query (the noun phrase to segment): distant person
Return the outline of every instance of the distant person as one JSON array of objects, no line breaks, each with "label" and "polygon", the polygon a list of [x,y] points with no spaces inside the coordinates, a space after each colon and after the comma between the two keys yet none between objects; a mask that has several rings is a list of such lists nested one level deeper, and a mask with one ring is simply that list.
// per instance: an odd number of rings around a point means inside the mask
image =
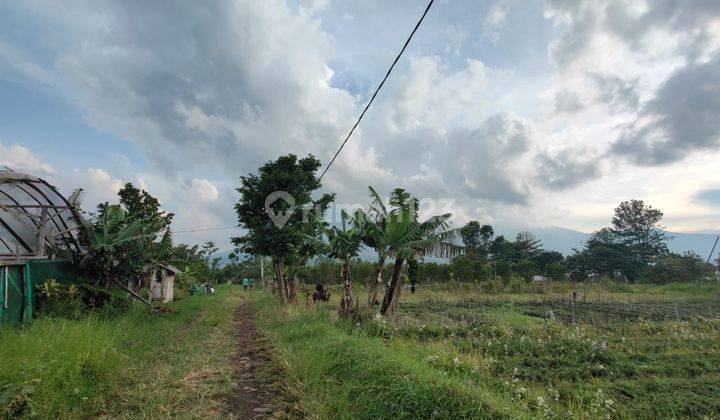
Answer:
[{"label": "distant person", "polygon": [[416,290],[416,287],[414,283],[412,284],[411,284],[410,288],[411,294],[414,294]]},{"label": "distant person", "polygon": [[243,278],[242,285],[243,283],[243,288],[246,292],[250,285],[250,279],[246,278]]}]

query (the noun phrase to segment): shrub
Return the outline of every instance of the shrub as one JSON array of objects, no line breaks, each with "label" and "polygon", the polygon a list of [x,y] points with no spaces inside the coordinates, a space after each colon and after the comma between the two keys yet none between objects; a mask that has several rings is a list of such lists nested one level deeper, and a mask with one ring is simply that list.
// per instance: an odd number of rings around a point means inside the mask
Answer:
[{"label": "shrub", "polygon": [[671,254],[658,260],[656,264],[650,268],[647,278],[650,281],[657,284],[663,284],[678,281],[683,281],[690,282],[707,280],[714,278],[714,267],[710,264],[705,262],[696,254],[689,252],[682,255],[676,254]]}]

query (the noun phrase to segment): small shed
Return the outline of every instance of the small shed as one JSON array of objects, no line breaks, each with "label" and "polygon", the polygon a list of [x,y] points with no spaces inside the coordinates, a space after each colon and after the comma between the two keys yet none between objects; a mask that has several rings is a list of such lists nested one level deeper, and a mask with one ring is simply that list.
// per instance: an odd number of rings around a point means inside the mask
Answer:
[{"label": "small shed", "polygon": [[174,296],[174,284],[175,276],[183,271],[169,264],[161,264],[155,272],[150,281],[150,300],[158,300],[164,303],[172,301]]}]

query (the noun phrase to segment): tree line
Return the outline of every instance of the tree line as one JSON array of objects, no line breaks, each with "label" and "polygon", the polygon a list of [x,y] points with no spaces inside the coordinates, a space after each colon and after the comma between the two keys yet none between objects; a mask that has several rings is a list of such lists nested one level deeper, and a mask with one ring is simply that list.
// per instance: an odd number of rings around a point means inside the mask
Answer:
[{"label": "tree line", "polygon": [[[283,302],[296,302],[298,281],[314,282],[338,280],[344,287],[340,312],[354,312],[360,305],[353,293],[352,285],[359,282],[367,286],[368,294],[365,306],[370,311],[378,302],[380,286],[386,286],[379,313],[388,314],[396,306],[405,282],[434,281],[530,281],[535,276],[556,280],[584,281],[596,278],[608,278],[626,282],[649,281],[658,283],[709,279],[714,277],[714,268],[692,253],[678,254],[669,252],[667,246],[668,236],[659,225],[664,213],[638,200],[623,201],[615,210],[610,226],[594,233],[583,248],[566,257],[559,252],[543,249],[542,242],[529,232],[521,233],[511,240],[496,234],[492,226],[473,221],[458,229],[451,227],[451,214],[436,215],[420,220],[417,200],[402,188],[393,189],[387,204],[371,186],[367,210],[359,209],[351,213],[342,211],[339,225],[331,226],[326,221],[326,212],[335,198],[334,194],[322,194],[318,199],[312,196],[322,186],[316,174],[321,162],[311,155],[301,159],[291,154],[266,163],[257,172],[240,178],[240,198],[235,207],[239,224],[247,233],[232,240],[237,250],[271,262],[278,293]],[[358,261],[361,249],[373,250],[377,261],[370,263]],[[266,202],[277,191],[287,192],[294,199],[292,203],[282,199]],[[430,262],[426,259],[433,256],[447,259],[447,263]],[[271,215],[281,215],[283,223],[278,225]]]}]

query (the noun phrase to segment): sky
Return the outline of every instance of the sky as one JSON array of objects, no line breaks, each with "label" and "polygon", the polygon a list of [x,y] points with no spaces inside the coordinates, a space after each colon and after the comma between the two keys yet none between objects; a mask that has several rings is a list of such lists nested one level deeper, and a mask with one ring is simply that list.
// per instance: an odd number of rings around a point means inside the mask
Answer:
[{"label": "sky", "polygon": [[[546,0],[437,0],[363,122],[323,180],[323,191],[337,193],[336,202],[349,206],[366,204],[369,184],[384,194],[401,186],[422,200],[426,213],[452,211],[456,226],[473,219],[499,226],[526,228],[556,226],[590,232],[609,224],[613,209],[623,200],[640,199],[665,212],[664,227],[675,232],[718,232],[720,227],[720,5],[717,0]],[[87,210],[106,200],[114,201],[122,183],[133,182],[159,198],[164,209],[175,213],[174,231],[234,226],[239,178],[282,154],[314,155],[326,163],[332,157],[427,4],[419,0],[228,0],[151,2],[120,0],[11,0],[0,3],[0,164],[46,178],[67,193],[82,186]],[[226,249],[235,230],[176,233],[176,241],[194,243],[213,240]]]}]

